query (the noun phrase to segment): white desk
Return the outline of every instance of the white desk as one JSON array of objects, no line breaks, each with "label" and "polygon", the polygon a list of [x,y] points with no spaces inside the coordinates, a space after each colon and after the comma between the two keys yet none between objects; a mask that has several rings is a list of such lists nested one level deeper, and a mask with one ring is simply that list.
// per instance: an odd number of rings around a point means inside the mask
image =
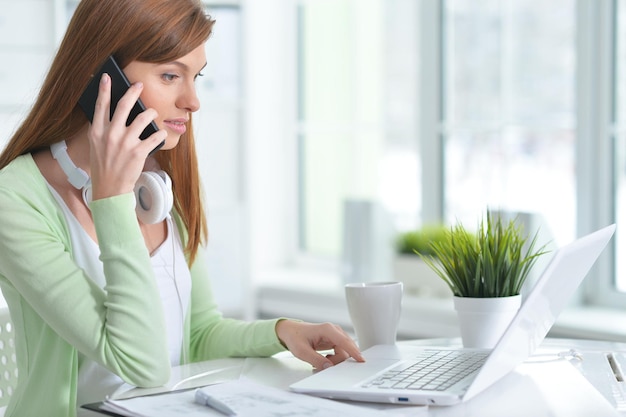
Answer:
[{"label": "white desk", "polygon": [[[521,416],[561,416],[565,417],[586,416],[626,415],[626,406],[624,382],[617,382],[606,358],[607,352],[616,352],[615,358],[622,361],[626,371],[626,344],[619,343],[561,339],[547,339],[529,361],[485,391],[466,403],[451,407],[412,407],[387,405],[389,415],[458,417]],[[223,359],[185,366],[175,370],[170,386],[178,389],[204,385],[243,377],[264,385],[285,389],[291,384],[311,374],[311,367],[288,353],[283,353],[270,358]],[[459,345],[459,339],[427,339],[429,340],[406,341],[400,343],[432,345]],[[570,372],[564,379],[555,368]],[[572,348],[582,359],[569,354]],[[596,387],[597,391],[590,389],[588,381]],[[564,362],[569,361],[574,367]]]}]

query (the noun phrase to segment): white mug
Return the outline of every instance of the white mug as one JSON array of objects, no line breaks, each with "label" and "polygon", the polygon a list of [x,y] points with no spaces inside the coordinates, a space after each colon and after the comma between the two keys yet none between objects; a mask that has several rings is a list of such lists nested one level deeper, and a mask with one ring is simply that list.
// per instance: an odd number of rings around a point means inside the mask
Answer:
[{"label": "white mug", "polygon": [[348,309],[359,347],[361,351],[378,344],[395,344],[398,324],[400,317],[403,286],[401,282],[366,282],[364,283],[350,283],[345,285],[345,293]]}]

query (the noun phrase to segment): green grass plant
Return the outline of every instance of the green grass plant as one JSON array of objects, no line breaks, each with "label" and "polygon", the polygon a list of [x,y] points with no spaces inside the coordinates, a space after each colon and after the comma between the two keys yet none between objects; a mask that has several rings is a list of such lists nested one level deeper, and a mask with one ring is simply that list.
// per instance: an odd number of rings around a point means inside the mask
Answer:
[{"label": "green grass plant", "polygon": [[455,296],[480,298],[513,296],[518,295],[532,267],[540,256],[546,253],[545,245],[536,250],[537,232],[525,248],[528,238],[514,219],[504,223],[501,217],[488,211],[486,219],[481,220],[477,233],[470,233],[460,223],[446,230],[444,238],[431,242],[429,253],[416,251],[422,258],[447,284]]},{"label": "green grass plant", "polygon": [[440,241],[445,238],[448,230],[447,226],[435,223],[426,225],[419,229],[407,231],[398,235],[395,243],[396,253],[400,254],[417,256],[419,254],[431,256],[434,254],[431,243]]}]

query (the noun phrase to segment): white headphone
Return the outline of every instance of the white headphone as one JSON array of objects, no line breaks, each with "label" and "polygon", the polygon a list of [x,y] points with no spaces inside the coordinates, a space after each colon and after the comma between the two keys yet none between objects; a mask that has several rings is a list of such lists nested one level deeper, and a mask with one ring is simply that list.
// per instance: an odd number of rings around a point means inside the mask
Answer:
[{"label": "white headphone", "polygon": [[[154,224],[163,221],[169,214],[173,206],[173,196],[171,179],[165,171],[160,170],[158,171],[147,171],[143,172],[135,185],[134,190],[136,201],[136,210],[137,216],[143,223],[150,224]],[[83,199],[88,208],[92,198],[91,182],[87,173],[83,170],[75,165],[67,153],[67,146],[64,140],[50,146],[53,158],[58,161],[59,165],[67,176],[70,183],[77,189],[82,189]]]}]

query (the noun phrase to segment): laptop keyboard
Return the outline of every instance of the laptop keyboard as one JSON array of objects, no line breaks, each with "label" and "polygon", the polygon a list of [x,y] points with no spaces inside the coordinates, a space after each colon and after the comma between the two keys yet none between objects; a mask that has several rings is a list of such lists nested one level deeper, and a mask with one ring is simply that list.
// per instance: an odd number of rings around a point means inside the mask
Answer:
[{"label": "laptop keyboard", "polygon": [[367,382],[362,386],[367,388],[425,390],[433,390],[438,391],[445,390],[481,367],[488,356],[489,352],[443,350],[445,351],[427,350],[413,361],[406,361]]}]

